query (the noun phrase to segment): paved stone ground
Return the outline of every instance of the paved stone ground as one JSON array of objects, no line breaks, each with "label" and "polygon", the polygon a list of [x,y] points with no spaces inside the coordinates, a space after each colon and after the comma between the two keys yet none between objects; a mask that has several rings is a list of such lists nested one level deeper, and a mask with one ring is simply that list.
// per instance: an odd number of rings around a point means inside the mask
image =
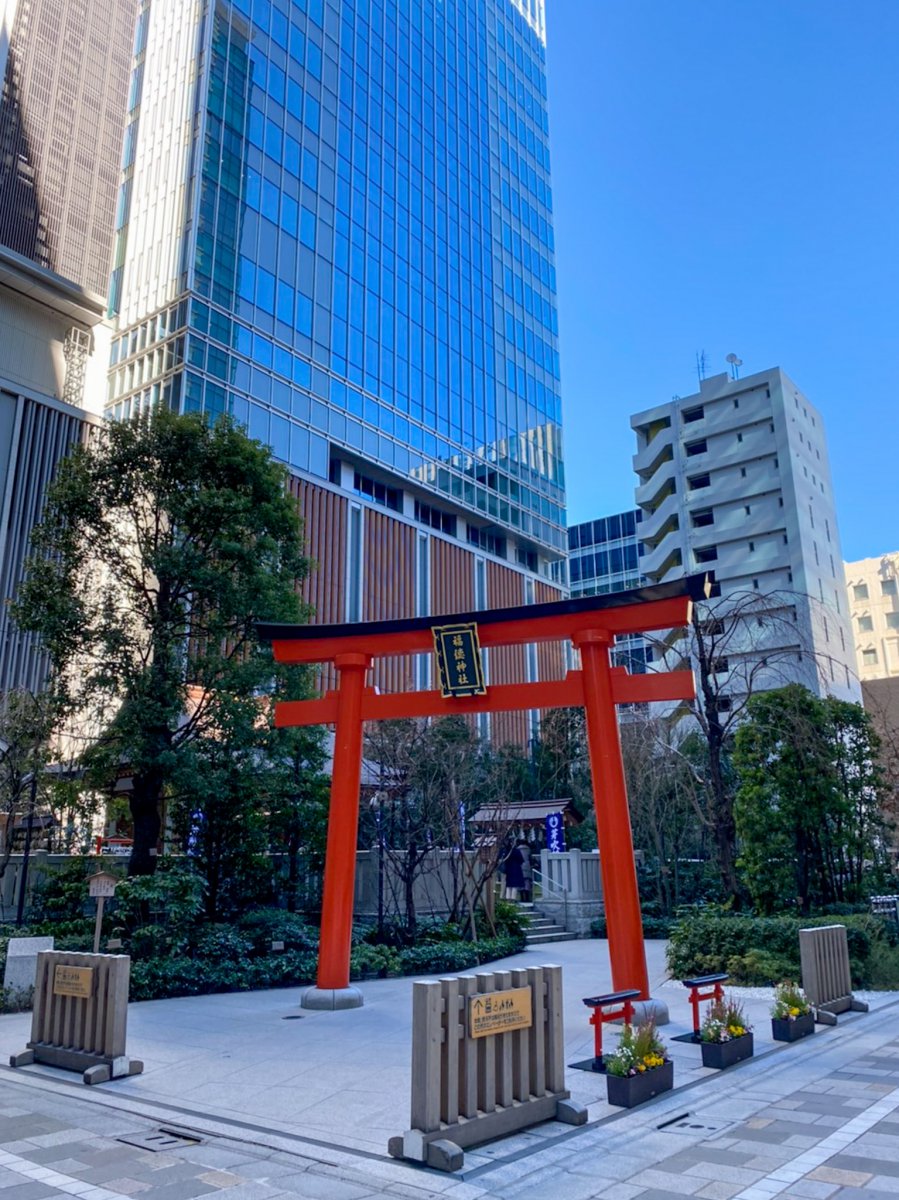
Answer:
[{"label": "paved stone ground", "polygon": [[[390,980],[365,983],[366,1008],[337,1013],[310,1013],[297,1022],[296,990],[133,1004],[129,1012],[129,1052],[147,1062],[146,1074],[88,1089],[74,1075],[44,1067],[0,1068],[0,1200],[52,1200],[59,1195],[94,1200],[185,1200],[227,1192],[229,1200],[364,1200],[375,1197],[528,1200],[669,1200],[689,1195],[711,1200],[877,1200],[899,1195],[899,995],[874,995],[870,1014],[841,1017],[838,1025],[788,1047],[771,1042],[767,998],[746,997],[756,1036],[756,1057],[724,1073],[704,1070],[696,1046],[670,1041],[677,1089],[630,1113],[607,1105],[603,1077],[569,1069],[566,1084],[589,1109],[589,1124],[577,1129],[552,1122],[466,1153],[464,1170],[450,1176],[395,1162],[385,1154],[387,1137],[402,1131],[408,1122],[411,981]],[[607,985],[603,943],[572,942],[552,947],[565,968],[567,1063],[592,1053],[592,1036],[580,998]],[[26,1014],[0,1017],[0,1063],[27,1041],[30,1019]],[[126,1140],[175,1127],[200,1139],[154,1152]],[[686,1032],[689,1012],[681,985],[663,992],[673,1012],[667,1038]],[[649,945],[651,980],[662,986],[664,947]]]},{"label": "paved stone ground", "polygon": [[764,1061],[752,1061],[665,1099],[663,1103],[632,1112],[620,1121],[604,1122],[560,1153],[525,1172],[521,1163],[495,1169],[488,1185],[489,1193],[512,1200],[548,1191],[567,1200],[672,1200],[687,1196],[711,1200],[885,1200],[899,1197],[899,1042],[883,1013],[877,1030],[864,1024],[872,1018],[854,1017],[840,1031],[830,1030]]},{"label": "paved stone ground", "polygon": [[49,1200],[72,1196],[84,1200],[187,1200],[224,1192],[230,1200],[365,1200],[376,1197],[518,1198],[539,1196],[572,1200],[671,1200],[687,1196],[710,1200],[885,1200],[899,1197],[899,1049],[894,1010],[850,1018],[807,1041],[694,1083],[649,1105],[572,1130],[549,1123],[528,1138],[498,1143],[470,1159],[462,1176],[448,1176],[409,1167],[374,1154],[341,1155],[330,1149],[286,1148],[277,1134],[193,1131],[202,1140],[153,1152],[127,1141],[172,1126],[161,1113],[154,1121],[111,1087],[90,1090],[46,1073],[0,1071],[0,1200]]}]

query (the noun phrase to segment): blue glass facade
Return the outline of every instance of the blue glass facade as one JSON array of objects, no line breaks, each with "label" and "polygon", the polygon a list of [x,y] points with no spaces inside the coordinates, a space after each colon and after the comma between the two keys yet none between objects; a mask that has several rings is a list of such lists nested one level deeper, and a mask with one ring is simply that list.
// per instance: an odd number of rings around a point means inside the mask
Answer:
[{"label": "blue glass facade", "polygon": [[638,540],[638,529],[643,517],[641,510],[632,510],[572,526],[568,531],[570,587],[574,596],[598,594],[640,586],[642,582],[639,562],[643,549]]},{"label": "blue glass facade", "polygon": [[[296,472],[326,479],[335,452],[371,462],[409,487],[470,515],[470,527],[498,546],[508,539],[548,560],[564,554],[566,535],[544,45],[513,0],[231,0],[217,0],[199,27],[206,44],[198,81],[189,200],[181,236],[179,277],[165,308],[128,317],[114,346],[109,403],[119,417],[159,397],[187,409],[231,412]],[[121,266],[137,248],[129,243],[130,191],[122,203],[113,307],[125,312]],[[144,4],[148,39],[165,37],[167,0]],[[134,113],[153,82],[144,76],[133,91]]]},{"label": "blue glass facade", "polygon": [[[630,510],[569,527],[568,534],[570,587],[573,598],[625,590],[642,586],[646,582],[639,569],[644,546],[639,542],[639,530],[643,515],[640,510]],[[615,664],[624,666],[633,673],[643,673],[653,657],[652,650],[641,634],[616,638]]]}]

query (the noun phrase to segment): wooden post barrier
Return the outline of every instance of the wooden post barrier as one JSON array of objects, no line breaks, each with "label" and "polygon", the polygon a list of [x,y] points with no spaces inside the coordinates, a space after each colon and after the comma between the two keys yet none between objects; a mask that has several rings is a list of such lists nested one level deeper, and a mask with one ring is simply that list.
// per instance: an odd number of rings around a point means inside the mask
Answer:
[{"label": "wooden post barrier", "polygon": [[570,1092],[565,1091],[561,968],[555,965],[413,983],[411,1128],[388,1142],[389,1154],[450,1171],[462,1168],[464,1148],[500,1137],[552,1118],[576,1125],[586,1123],[587,1109],[569,1100]]},{"label": "wooden post barrier", "polygon": [[799,934],[802,987],[815,1011],[816,1021],[821,1024],[837,1024],[836,1015],[848,1011],[868,1012],[868,1005],[855,999],[852,993],[851,977],[846,926],[832,925],[800,929]]},{"label": "wooden post barrier", "polygon": [[122,955],[100,955],[72,952],[44,951],[38,954],[31,1036],[25,1051],[10,1057],[10,1066],[18,1067],[37,1062],[82,1072],[84,1083],[93,1084],[143,1072],[143,1063],[126,1055],[126,1032],[130,966],[130,957]]}]

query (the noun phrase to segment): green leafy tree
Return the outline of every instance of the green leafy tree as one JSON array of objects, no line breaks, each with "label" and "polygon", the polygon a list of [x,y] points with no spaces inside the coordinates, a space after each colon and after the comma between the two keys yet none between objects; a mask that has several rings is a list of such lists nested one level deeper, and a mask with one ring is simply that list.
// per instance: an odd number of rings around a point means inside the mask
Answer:
[{"label": "green leafy tree", "polygon": [[863,708],[831,698],[819,699],[798,684],[752,696],[746,722],[737,730],[734,762],[739,781],[734,812],[741,846],[739,864],[756,907],[765,912],[797,906],[803,914],[820,905],[860,899],[864,894],[866,873],[877,869],[882,859],[881,783],[876,763],[877,740]]},{"label": "green leafy tree", "polygon": [[40,634],[53,666],[53,692],[63,711],[95,713],[100,731],[90,759],[94,774],[109,781],[126,764],[132,779],[130,802],[134,841],[129,874],[153,873],[164,796],[178,792],[191,762],[218,758],[209,740],[232,738],[259,719],[261,698],[273,674],[270,648],[259,643],[255,626],[258,620],[297,622],[305,616],[295,585],[307,570],[296,503],[285,488],[285,472],[263,448],[226,417],[211,425],[199,414],[179,415],[160,409],[127,422],[108,422],[89,445],[77,448],[62,465],[49,493],[42,522],[33,535],[33,554],[14,614],[20,627]]},{"label": "green leafy tree", "polygon": [[295,912],[299,908],[302,861],[313,871],[321,871],[324,865],[331,779],[324,772],[327,760],[327,748],[323,729],[319,727],[291,727],[270,730],[267,748],[269,771],[267,775],[268,795],[268,835],[271,851],[287,855],[286,903],[288,911]]},{"label": "green leafy tree", "polygon": [[566,846],[590,851],[598,847],[590,761],[587,745],[585,712],[582,706],[549,710],[542,719],[539,736],[533,748],[534,797],[545,801],[571,799],[584,818],[582,824],[570,826],[566,831]]},{"label": "green leafy tree", "polygon": [[[29,851],[32,832],[37,828],[35,821],[41,809],[52,807],[54,796],[53,784],[47,769],[50,759],[51,739],[57,719],[49,696],[36,695],[24,690],[14,690],[3,696],[0,705],[0,818],[2,822],[2,838],[0,844],[0,878],[4,875],[14,849]],[[17,840],[16,830],[24,830],[23,839]]]}]

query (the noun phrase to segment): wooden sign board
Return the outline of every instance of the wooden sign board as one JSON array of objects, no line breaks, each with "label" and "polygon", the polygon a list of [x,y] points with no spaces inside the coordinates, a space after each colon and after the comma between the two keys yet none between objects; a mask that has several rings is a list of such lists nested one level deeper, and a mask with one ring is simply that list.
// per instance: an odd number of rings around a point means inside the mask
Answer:
[{"label": "wooden sign board", "polygon": [[60,965],[56,965],[54,972],[53,989],[53,995],[70,996],[84,998],[90,998],[92,994],[94,969]]},{"label": "wooden sign board", "polygon": [[475,1038],[527,1028],[532,1025],[532,988],[528,986],[491,993],[477,994],[469,997],[469,1032],[471,1037]]},{"label": "wooden sign board", "polygon": [[116,887],[119,881],[117,876],[106,872],[99,872],[89,878],[89,896],[92,898],[109,898],[114,896]]},{"label": "wooden sign board", "polygon": [[455,697],[484,695],[487,691],[484,679],[477,623],[462,623],[460,624],[432,627],[432,631],[439,673],[441,692],[444,697]]}]

